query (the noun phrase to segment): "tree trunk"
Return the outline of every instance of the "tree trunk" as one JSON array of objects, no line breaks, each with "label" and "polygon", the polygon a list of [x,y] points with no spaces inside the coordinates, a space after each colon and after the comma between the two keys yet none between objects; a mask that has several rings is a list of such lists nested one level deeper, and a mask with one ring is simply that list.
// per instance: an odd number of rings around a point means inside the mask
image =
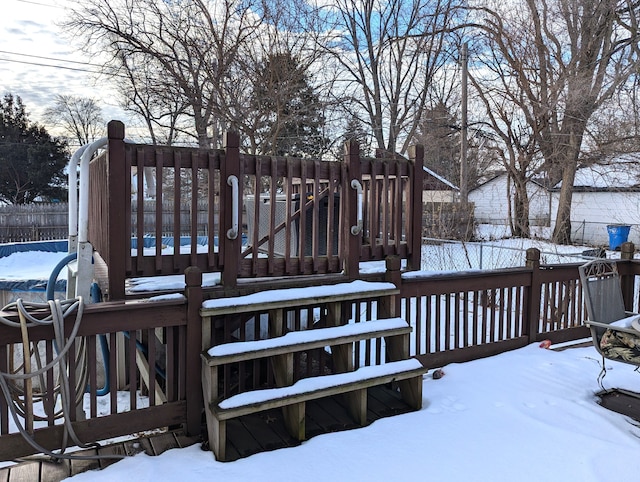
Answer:
[{"label": "tree trunk", "polygon": [[514,214],[513,231],[512,233],[514,237],[530,238],[529,208],[529,203],[528,198],[526,195],[526,186],[525,189],[525,195],[524,197],[516,190],[514,197]]},{"label": "tree trunk", "polygon": [[[512,235],[516,237],[529,238],[530,236],[529,213],[529,202],[527,190],[527,183],[526,179],[518,179],[514,177],[513,182],[513,205],[512,220],[511,224],[512,228]],[[517,170],[516,175],[523,175],[527,173]]]},{"label": "tree trunk", "polygon": [[559,197],[558,210],[556,216],[556,222],[553,234],[552,241],[558,244],[566,245],[571,244],[571,222],[570,218],[573,187],[577,166],[577,162],[567,162],[563,171],[562,184]]}]

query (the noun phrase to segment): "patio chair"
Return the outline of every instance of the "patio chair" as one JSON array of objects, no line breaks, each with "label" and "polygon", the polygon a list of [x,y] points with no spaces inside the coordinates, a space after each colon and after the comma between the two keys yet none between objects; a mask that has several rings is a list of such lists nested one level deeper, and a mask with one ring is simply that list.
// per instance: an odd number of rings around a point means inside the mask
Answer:
[{"label": "patio chair", "polygon": [[593,343],[596,349],[603,357],[602,371],[599,377],[600,384],[606,373],[604,358],[630,364],[640,367],[640,331],[635,328],[640,328],[640,314],[625,311],[621,285],[616,263],[606,259],[596,259],[579,267],[579,271],[588,317],[584,324],[590,328]]}]

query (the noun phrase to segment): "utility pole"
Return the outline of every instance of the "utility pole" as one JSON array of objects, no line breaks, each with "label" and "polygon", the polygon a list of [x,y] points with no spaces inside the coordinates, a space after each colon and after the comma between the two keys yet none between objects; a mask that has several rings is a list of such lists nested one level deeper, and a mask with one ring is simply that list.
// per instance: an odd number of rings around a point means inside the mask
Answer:
[{"label": "utility pole", "polygon": [[460,202],[466,204],[468,201],[468,175],[467,154],[468,132],[467,102],[468,98],[467,86],[468,70],[468,44],[466,42],[462,44],[461,54],[462,74],[461,85],[462,89],[461,106],[461,136],[460,169]]}]

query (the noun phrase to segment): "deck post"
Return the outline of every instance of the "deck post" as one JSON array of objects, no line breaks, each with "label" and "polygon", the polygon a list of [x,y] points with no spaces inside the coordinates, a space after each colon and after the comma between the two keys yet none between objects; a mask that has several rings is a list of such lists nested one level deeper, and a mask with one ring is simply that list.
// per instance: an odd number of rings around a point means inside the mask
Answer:
[{"label": "deck post", "polygon": [[235,239],[229,239],[227,234],[232,226],[232,207],[234,202],[232,188],[228,183],[229,176],[236,176],[239,183],[238,197],[234,201],[238,203],[240,214],[243,197],[243,181],[241,177],[239,142],[239,135],[234,132],[226,132],[224,139],[224,146],[225,154],[220,165],[220,204],[219,255],[223,265],[221,276],[221,283],[226,288],[236,288],[239,269],[242,236],[241,231],[241,220],[237,220],[240,228]]},{"label": "deck post", "polygon": [[540,251],[536,248],[529,248],[526,252],[526,267],[532,269],[531,278],[531,284],[527,289],[527,293],[525,299],[524,316],[526,317],[523,321],[523,326],[525,331],[523,335],[528,336],[528,343],[534,343],[538,334],[538,323],[540,315],[541,293],[540,268]]},{"label": "deck post", "polygon": [[128,210],[126,204],[130,202],[122,188],[131,182],[125,168],[125,145],[124,141],[125,133],[124,125],[121,121],[113,120],[108,123],[108,144],[107,149],[108,163],[107,167],[108,183],[108,188],[107,230],[109,238],[105,260],[108,267],[109,291],[108,289],[109,300],[121,300],[125,298],[125,282],[126,272],[125,261],[130,254],[130,237],[126,230],[127,223],[122,221],[127,219]]},{"label": "deck post", "polygon": [[[625,308],[628,311],[633,311],[635,274],[627,274],[626,267],[627,263],[623,263],[621,266],[622,270],[619,270],[622,292]],[[632,242],[625,242],[620,246],[621,260],[634,260],[634,255],[635,247]]]},{"label": "deck post", "polygon": [[408,232],[409,254],[407,260],[407,270],[419,270],[421,266],[422,224],[422,202],[423,182],[424,172],[423,168],[424,160],[424,145],[415,145],[409,147],[409,158],[413,165],[413,173],[410,186],[409,185],[410,193],[407,208],[410,210]]},{"label": "deck post", "polygon": [[[341,242],[343,255],[343,265],[346,276],[350,279],[357,279],[359,275],[360,250],[362,243],[363,232],[365,228],[364,225],[355,235],[352,231],[352,227],[358,225],[358,194],[355,188],[351,186],[352,179],[362,184],[361,168],[360,163],[360,152],[359,145],[356,141],[350,140],[345,143],[343,169],[343,179],[342,194],[344,198],[343,207],[343,217],[344,221],[341,228],[342,236]],[[361,202],[364,210],[364,198]]]},{"label": "deck post", "polygon": [[[402,284],[401,273],[401,258],[396,255],[392,256],[388,256],[385,260],[386,271],[385,272],[385,281],[393,283],[399,290]],[[401,294],[385,297],[380,301],[379,316],[383,318],[388,318],[397,316],[400,312],[400,308]]]},{"label": "deck post", "polygon": [[186,431],[188,435],[192,436],[200,434],[201,414],[204,407],[201,383],[201,363],[200,356],[202,344],[202,332],[200,310],[203,302],[202,281],[202,272],[199,268],[191,266],[185,269],[185,280],[186,284],[185,293],[187,300],[186,314],[187,318],[186,341],[185,379],[186,401]]}]

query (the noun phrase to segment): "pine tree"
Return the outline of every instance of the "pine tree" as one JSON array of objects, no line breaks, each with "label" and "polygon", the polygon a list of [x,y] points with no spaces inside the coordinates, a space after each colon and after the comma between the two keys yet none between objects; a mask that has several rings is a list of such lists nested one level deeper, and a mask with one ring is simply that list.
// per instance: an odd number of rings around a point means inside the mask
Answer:
[{"label": "pine tree", "polygon": [[254,102],[262,120],[259,129],[264,140],[261,150],[263,154],[299,157],[319,157],[324,151],[328,141],[323,135],[324,117],[319,97],[310,83],[306,71],[290,53],[270,55],[265,62],[255,83],[254,94]]},{"label": "pine tree", "polygon": [[460,167],[460,133],[459,122],[446,105],[440,103],[426,110],[419,127],[419,132],[415,137],[415,141],[425,146],[425,165],[450,181],[455,182],[459,179]]},{"label": "pine tree", "polygon": [[20,97],[6,94],[0,102],[0,202],[12,204],[26,204],[40,199],[49,201],[66,197],[64,168],[67,164],[68,159],[66,142],[51,137],[44,127],[30,121],[25,107]]},{"label": "pine tree", "polygon": [[[368,156],[372,155],[372,149],[370,141],[370,137],[365,130],[360,120],[355,115],[349,118],[345,127],[345,131],[342,137],[344,142],[351,141],[356,141],[359,145],[361,156]],[[338,159],[340,159],[343,151],[343,145],[338,146]]]}]

